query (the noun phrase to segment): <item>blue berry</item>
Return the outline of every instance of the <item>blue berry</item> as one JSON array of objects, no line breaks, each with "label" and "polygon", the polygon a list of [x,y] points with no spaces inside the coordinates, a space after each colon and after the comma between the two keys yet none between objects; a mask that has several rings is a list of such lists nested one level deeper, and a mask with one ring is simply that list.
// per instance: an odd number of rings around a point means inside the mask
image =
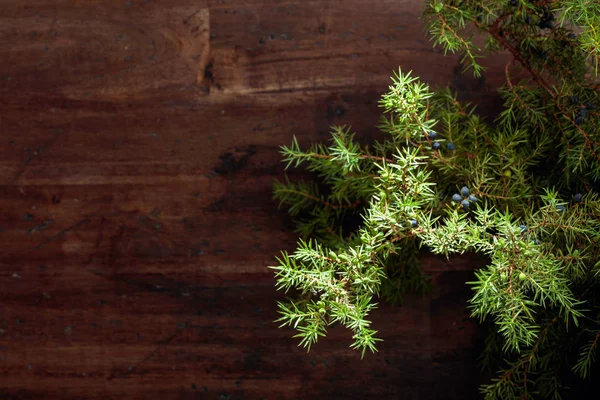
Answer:
[{"label": "blue berry", "polygon": [[519,228],[520,228],[521,232],[522,233],[526,232],[528,230],[527,226],[522,224]]},{"label": "blue berry", "polygon": [[429,139],[433,140],[437,137],[437,133],[433,131],[430,131],[428,135]]},{"label": "blue berry", "polygon": [[518,5],[518,1],[516,0],[510,0],[510,5],[513,6],[513,7]]},{"label": "blue berry", "polygon": [[452,201],[456,203],[457,203],[461,202],[462,198],[463,197],[459,194],[454,194],[452,197]]},{"label": "blue berry", "polygon": [[455,149],[455,145],[452,143],[447,143],[447,149],[450,151],[454,151]]},{"label": "blue berry", "polygon": [[575,39],[576,37],[577,36],[573,33],[569,33],[568,36],[569,39]]},{"label": "blue berry", "polygon": [[417,223],[416,219],[412,219],[411,221],[411,225],[414,229],[415,228],[418,226],[418,221]]},{"label": "blue berry", "polygon": [[571,96],[570,100],[572,104],[577,104],[579,103],[579,99],[578,96],[574,95],[572,96]]},{"label": "blue berry", "polygon": [[542,17],[538,26],[543,29],[545,28],[548,29],[552,29],[553,27],[553,22],[552,22],[555,18],[554,14],[547,11],[545,11]]},{"label": "blue berry", "polygon": [[544,60],[548,59],[547,58],[547,51],[545,50],[538,50],[537,53],[538,56]]},{"label": "blue berry", "polygon": [[438,142],[435,142],[432,144],[432,148],[435,150],[439,150],[441,146],[442,145]]},{"label": "blue berry", "polygon": [[439,192],[438,195],[439,199],[442,200],[444,199],[445,195],[443,192]]},{"label": "blue berry", "polygon": [[468,200],[471,202],[477,202],[477,200],[478,200],[476,196],[472,195],[469,195]]},{"label": "blue berry", "polygon": [[585,122],[585,118],[580,115],[575,118],[575,123],[576,125],[580,125],[584,123]]},{"label": "blue berry", "polygon": [[574,195],[573,200],[573,201],[577,203],[581,202],[582,198],[582,194],[580,193],[578,193]]},{"label": "blue berry", "polygon": [[564,212],[565,210],[565,206],[561,205],[559,205],[558,207],[557,205],[557,210],[560,212]]},{"label": "blue berry", "polygon": [[586,106],[587,109],[590,110],[594,110],[596,109],[596,105],[593,103],[587,103]]},{"label": "blue berry", "polygon": [[587,109],[583,108],[581,109],[580,109],[578,113],[581,117],[586,118],[589,116],[589,113]]},{"label": "blue berry", "polygon": [[468,209],[470,205],[469,201],[467,200],[463,200],[461,203],[461,204],[464,209]]},{"label": "blue berry", "polygon": [[469,189],[465,186],[464,185],[461,189],[461,194],[464,196],[468,196],[469,194]]}]

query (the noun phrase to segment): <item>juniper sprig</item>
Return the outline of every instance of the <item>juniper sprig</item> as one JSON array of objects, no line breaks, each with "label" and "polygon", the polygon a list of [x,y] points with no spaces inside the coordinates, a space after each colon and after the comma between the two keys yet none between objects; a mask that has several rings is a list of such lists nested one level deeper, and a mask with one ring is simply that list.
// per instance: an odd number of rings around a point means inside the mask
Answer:
[{"label": "juniper sprig", "polygon": [[[493,326],[481,359],[482,366],[496,372],[492,380],[480,388],[485,399],[562,398],[574,381],[592,376],[600,340],[600,147],[598,64],[600,50],[600,2],[581,0],[426,0],[424,18],[433,43],[448,52],[461,52],[463,65],[478,77],[486,72],[479,60],[491,53],[502,51],[509,55],[505,69],[506,83],[497,89],[505,104],[493,122],[476,114],[474,105],[462,102],[448,89],[431,90],[429,86],[401,69],[392,76],[391,84],[379,103],[383,113],[379,127],[386,139],[361,146],[348,127],[333,127],[330,144],[314,144],[303,151],[296,138],[281,150],[287,168],[305,166],[319,181],[275,183],[274,196],[298,221],[299,244],[294,253],[283,252],[274,267],[278,289],[297,291],[278,307],[281,317],[277,321],[295,328],[301,345],[310,349],[334,322],[353,331],[353,349],[376,351],[377,331],[372,329],[369,315],[379,298],[396,304],[408,290],[426,294],[432,284],[420,268],[419,257],[422,248],[447,257],[468,252],[484,254],[490,262],[468,282],[474,292],[469,304],[472,316]],[[485,37],[484,49],[475,45],[475,34]]]}]

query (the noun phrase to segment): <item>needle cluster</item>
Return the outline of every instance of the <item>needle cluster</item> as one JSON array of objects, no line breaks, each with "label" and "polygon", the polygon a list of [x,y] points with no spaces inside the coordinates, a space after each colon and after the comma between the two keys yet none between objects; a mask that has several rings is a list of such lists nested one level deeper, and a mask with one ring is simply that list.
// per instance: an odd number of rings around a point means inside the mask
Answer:
[{"label": "needle cluster", "polygon": [[[486,255],[489,263],[474,273],[470,305],[472,316],[493,326],[481,358],[482,366],[491,370],[494,378],[480,388],[485,399],[557,399],[565,397],[577,380],[591,377],[600,342],[600,144],[598,64],[600,57],[600,2],[588,0],[428,0],[423,15],[434,45],[462,55],[462,64],[476,76],[486,73],[480,59],[498,51],[507,54],[506,83],[497,89],[505,104],[493,122],[477,115],[473,105],[459,101],[449,89],[433,90],[408,72],[396,71],[379,103],[383,113],[379,127],[385,134],[385,140],[360,145],[349,127],[332,127],[331,142],[302,148],[296,139],[281,149],[286,168],[304,166],[316,176],[315,181],[275,183],[274,196],[298,221],[299,245],[293,253],[283,252],[274,267],[278,289],[295,292],[286,302],[279,302],[280,324],[295,327],[301,345],[309,349],[334,324],[342,324],[353,332],[353,349],[375,351],[379,338],[368,317],[379,301],[399,302],[407,291],[426,293],[432,285],[418,264],[422,249],[448,257],[474,252]],[[486,38],[483,49],[474,44],[475,35]]]}]

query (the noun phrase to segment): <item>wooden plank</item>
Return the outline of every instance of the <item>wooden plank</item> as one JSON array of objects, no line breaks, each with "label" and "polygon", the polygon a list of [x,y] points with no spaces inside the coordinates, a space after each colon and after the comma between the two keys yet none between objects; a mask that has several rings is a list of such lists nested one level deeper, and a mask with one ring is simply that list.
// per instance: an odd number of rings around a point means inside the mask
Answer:
[{"label": "wooden plank", "polygon": [[418,17],[422,1],[351,0],[340,2],[321,0],[93,0],[1,1],[0,7],[0,172],[0,398],[91,399],[251,399],[376,398],[472,398],[476,393],[475,347],[480,334],[465,308],[469,271],[485,261],[467,257],[447,262],[438,257],[424,256],[423,265],[439,289],[424,299],[409,297],[401,309],[383,305],[373,312],[373,326],[384,340],[376,354],[364,357],[349,349],[351,334],[338,326],[309,354],[298,348],[291,329],[277,329],[276,301],[286,297],[275,291],[271,265],[280,250],[293,250],[297,239],[288,220],[272,200],[272,180],[284,177],[278,149],[296,134],[301,144],[328,140],[331,125],[351,125],[363,142],[380,137],[378,100],[390,82],[389,75],[400,66],[433,85],[453,85],[464,99],[479,99],[484,109],[498,101],[490,89],[503,80],[503,55],[491,61],[485,80],[459,76],[456,57],[443,57],[440,50],[431,48]]}]

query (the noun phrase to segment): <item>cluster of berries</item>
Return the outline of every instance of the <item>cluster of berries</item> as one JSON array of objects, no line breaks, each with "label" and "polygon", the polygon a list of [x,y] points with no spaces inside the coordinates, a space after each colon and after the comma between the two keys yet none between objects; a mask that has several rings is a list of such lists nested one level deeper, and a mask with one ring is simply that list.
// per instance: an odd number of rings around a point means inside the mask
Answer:
[{"label": "cluster of berries", "polygon": [[471,203],[475,203],[478,200],[476,196],[472,195],[469,194],[469,189],[465,186],[464,185],[461,189],[461,194],[457,193],[452,196],[452,201],[456,203],[460,203],[463,208],[465,209],[469,209]]},{"label": "cluster of berries", "polygon": [[[583,195],[580,193],[576,193],[573,197],[573,203],[579,203],[582,201]],[[561,205],[559,205],[556,207],[559,212],[563,212],[566,210],[565,206]]]},{"label": "cluster of berries", "polygon": [[[432,142],[432,149],[435,150],[440,150],[441,146],[441,143],[434,140],[437,138],[437,133],[433,131],[428,132],[428,137]],[[449,142],[446,146],[449,151],[453,151],[456,149],[455,148],[454,144]]]},{"label": "cluster of berries", "polygon": [[[592,110],[596,108],[595,104],[591,103],[589,103],[580,108],[575,117],[575,123],[578,125],[582,124],[589,115],[589,111],[587,110]],[[570,98],[572,104],[578,104],[579,102],[579,98],[575,95]]]},{"label": "cluster of berries", "polygon": [[[554,14],[552,13],[546,8],[542,10],[542,14],[538,23],[538,27],[542,29],[552,29],[555,18]],[[510,6],[514,7],[518,6],[518,0],[510,0],[509,2]],[[524,19],[527,24],[531,24],[531,19],[529,15],[526,15]],[[529,0],[529,2],[533,4],[535,0]]]},{"label": "cluster of berries", "polygon": [[538,25],[540,28],[545,29],[551,29],[553,28],[554,14],[546,10],[545,10]]},{"label": "cluster of berries", "polygon": [[[528,232],[528,228],[526,225],[522,224],[519,227],[522,235],[524,235]],[[535,245],[539,245],[540,243],[540,242],[537,238],[533,238],[532,241],[533,244]]]},{"label": "cluster of berries", "polygon": [[576,115],[575,119],[575,123],[578,125],[582,125],[581,124],[586,121],[584,120],[588,117],[589,113],[587,109],[585,108],[581,108]]}]

